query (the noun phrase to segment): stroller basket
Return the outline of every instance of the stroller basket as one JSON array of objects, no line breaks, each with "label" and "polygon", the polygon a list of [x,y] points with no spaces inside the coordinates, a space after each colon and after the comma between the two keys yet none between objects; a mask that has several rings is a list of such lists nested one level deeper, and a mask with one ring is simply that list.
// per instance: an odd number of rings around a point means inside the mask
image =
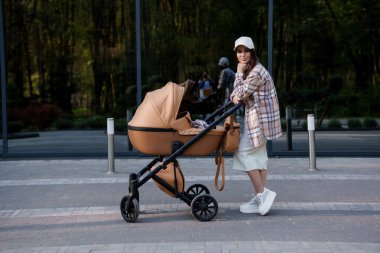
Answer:
[{"label": "stroller basket", "polygon": [[225,133],[224,127],[217,125],[241,106],[236,104],[231,108],[232,102],[228,102],[211,114],[207,120],[208,125],[205,129],[192,128],[190,115],[188,112],[178,113],[185,88],[176,84],[169,82],[165,87],[148,93],[132,119],[128,124],[128,134],[132,145],[142,153],[158,156],[139,172],[130,174],[129,183],[129,194],[123,197],[120,204],[121,215],[128,222],[135,222],[139,215],[139,193],[138,188],[152,178],[158,187],[170,196],[178,198],[188,204],[194,217],[201,221],[209,221],[216,216],[218,209],[217,201],[211,195],[206,186],[199,184],[192,185],[185,191],[184,186],[184,177],[176,158],[180,155],[207,155],[217,150]]}]

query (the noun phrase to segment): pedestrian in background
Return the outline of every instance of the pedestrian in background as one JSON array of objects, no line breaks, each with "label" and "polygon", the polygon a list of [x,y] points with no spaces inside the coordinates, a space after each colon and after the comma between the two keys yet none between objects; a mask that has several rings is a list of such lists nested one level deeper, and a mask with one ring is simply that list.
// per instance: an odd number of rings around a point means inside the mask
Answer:
[{"label": "pedestrian in background", "polygon": [[266,147],[267,140],[272,140],[280,137],[282,134],[279,105],[276,89],[273,81],[269,73],[259,61],[255,50],[253,40],[249,37],[240,37],[235,42],[234,50],[236,54],[238,62],[234,85],[234,89],[230,97],[234,104],[243,103],[245,107],[245,118],[244,129],[240,140],[239,147],[234,156],[232,168],[241,171],[245,171],[248,175],[253,185],[254,192],[254,196],[248,203],[243,203],[240,207],[240,212],[245,213],[259,213],[264,216],[270,211],[277,193],[266,188],[267,170],[268,157]]},{"label": "pedestrian in background", "polygon": [[222,97],[222,101],[226,102],[227,98],[228,100],[230,96],[231,95],[234,88],[235,73],[229,66],[229,61],[227,57],[221,57],[219,60],[218,65],[220,68],[220,72],[218,80],[218,84],[217,89],[221,91]]},{"label": "pedestrian in background", "polygon": [[199,96],[200,100],[203,100],[212,94],[213,90],[213,82],[211,79],[207,71],[203,72],[201,77],[199,81],[198,82],[199,92]]}]

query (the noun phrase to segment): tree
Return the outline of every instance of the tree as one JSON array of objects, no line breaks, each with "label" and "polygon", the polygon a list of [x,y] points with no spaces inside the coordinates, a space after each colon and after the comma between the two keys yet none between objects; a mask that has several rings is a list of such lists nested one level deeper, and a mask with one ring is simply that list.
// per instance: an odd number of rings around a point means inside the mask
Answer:
[{"label": "tree", "polygon": [[[14,0],[4,0],[5,30],[9,92],[9,99],[15,107],[31,103],[53,103],[69,114],[78,107],[85,107],[94,114],[109,113],[125,116],[125,109],[135,106],[136,87],[135,0],[83,0],[51,1],[33,0],[28,1]],[[291,1],[277,0],[274,7],[274,61],[273,76],[283,105],[289,102],[300,104],[305,98],[295,96],[282,99],[287,94],[322,94],[328,88],[329,80],[335,76],[340,76],[344,85],[338,92],[347,95],[358,93],[363,99],[349,105],[348,113],[356,113],[356,108],[369,116],[378,113],[380,70],[380,2],[373,0],[331,0],[313,1],[297,0]],[[220,72],[216,62],[222,56],[229,57],[233,69],[236,64],[236,57],[232,49],[235,38],[245,35],[253,37],[262,64],[266,65],[267,51],[267,2],[258,0],[224,1],[200,0],[191,1],[169,0],[145,0],[141,2],[142,80],[144,92],[158,88],[169,81],[182,82],[189,78],[195,80],[206,69],[215,80]],[[320,96],[321,101],[313,101],[327,109]],[[329,113],[334,114],[337,110],[329,108]]]}]

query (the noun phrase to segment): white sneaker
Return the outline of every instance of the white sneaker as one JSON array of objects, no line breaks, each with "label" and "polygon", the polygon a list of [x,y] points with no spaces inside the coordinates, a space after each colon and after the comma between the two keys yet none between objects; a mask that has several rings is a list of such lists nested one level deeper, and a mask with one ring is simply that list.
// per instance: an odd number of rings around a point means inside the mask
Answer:
[{"label": "white sneaker", "polygon": [[265,188],[263,193],[260,193],[256,194],[258,206],[259,206],[258,210],[260,214],[264,216],[265,215],[268,213],[272,206],[275,198],[276,196],[276,192],[272,191],[268,190],[270,189]]},{"label": "white sneaker", "polygon": [[259,207],[258,203],[257,198],[255,195],[250,201],[241,205],[240,206],[240,212],[243,213],[259,213]]}]

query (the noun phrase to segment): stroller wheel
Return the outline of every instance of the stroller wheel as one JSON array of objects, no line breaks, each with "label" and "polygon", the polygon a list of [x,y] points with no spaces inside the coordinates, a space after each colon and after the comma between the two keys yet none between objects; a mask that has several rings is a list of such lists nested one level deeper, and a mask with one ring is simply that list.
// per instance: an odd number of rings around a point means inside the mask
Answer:
[{"label": "stroller wheel", "polygon": [[130,223],[134,223],[137,219],[139,215],[139,204],[137,199],[135,198],[132,199],[130,203],[129,208],[127,206],[128,196],[124,196],[121,201],[120,206],[121,214],[122,216],[125,220],[126,221]]},{"label": "stroller wheel", "polygon": [[191,185],[187,190],[186,193],[193,197],[193,198],[198,195],[203,194],[210,194],[210,193],[209,189],[205,186],[201,184],[193,184],[195,185]]},{"label": "stroller wheel", "polygon": [[218,206],[217,202],[212,196],[207,194],[202,194],[204,195],[199,195],[194,198],[191,203],[191,211],[193,216],[200,221],[209,221],[215,217],[218,211]]}]

